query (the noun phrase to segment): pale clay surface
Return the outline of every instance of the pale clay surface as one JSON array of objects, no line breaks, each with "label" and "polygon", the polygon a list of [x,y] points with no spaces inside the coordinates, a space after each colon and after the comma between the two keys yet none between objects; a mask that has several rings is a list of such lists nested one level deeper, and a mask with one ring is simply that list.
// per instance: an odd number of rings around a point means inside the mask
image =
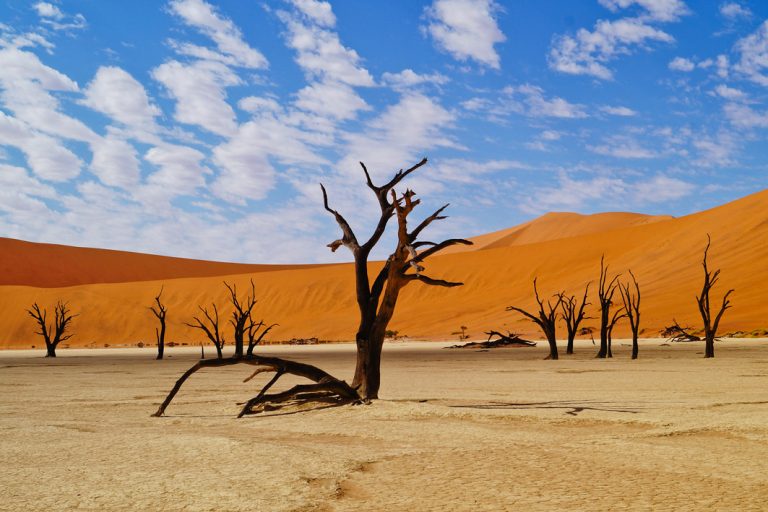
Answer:
[{"label": "pale clay surface", "polygon": [[[242,384],[252,367],[203,370],[189,380],[163,418],[149,417],[178,377],[200,354],[194,350],[171,348],[166,361],[154,361],[152,349],[62,350],[55,360],[42,359],[40,351],[0,351],[0,510],[182,510],[189,511],[256,510],[260,511],[451,510],[767,510],[768,501],[768,340],[718,342],[715,360],[703,360],[701,343],[661,346],[662,340],[643,340],[639,361],[630,361],[626,341],[616,342],[614,360],[594,360],[595,347],[579,341],[576,355],[545,362],[546,346],[487,351],[443,350],[442,344],[400,343],[385,346],[381,399],[370,406],[349,406],[278,415],[273,413],[236,420],[237,402],[253,396],[270,375]],[[263,351],[311,361],[343,379],[351,375],[354,359],[352,345],[267,348]]]}]

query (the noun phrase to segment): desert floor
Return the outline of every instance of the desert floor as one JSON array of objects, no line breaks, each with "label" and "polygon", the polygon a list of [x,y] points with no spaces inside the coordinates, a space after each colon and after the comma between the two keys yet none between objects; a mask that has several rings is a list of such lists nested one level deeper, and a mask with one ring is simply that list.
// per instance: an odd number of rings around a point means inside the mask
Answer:
[{"label": "desert floor", "polygon": [[[61,350],[58,359],[43,359],[40,351],[1,351],[0,361],[0,510],[390,510],[767,510],[768,499],[768,340],[723,341],[717,344],[715,360],[703,360],[701,343],[664,346],[662,340],[643,340],[640,360],[629,361],[627,342],[617,342],[614,360],[594,360],[592,343],[577,345],[577,355],[544,362],[545,346],[487,351],[445,350],[437,343],[398,343],[385,346],[382,399],[370,405],[275,413],[236,419],[237,403],[254,395],[269,374],[244,384],[250,366],[203,370],[187,383],[162,419],[149,417],[179,375],[197,359],[197,351],[178,348],[168,349],[171,358],[158,362],[150,349]],[[267,348],[263,351],[313,362],[341,377],[350,377],[354,358],[352,345]]]}]

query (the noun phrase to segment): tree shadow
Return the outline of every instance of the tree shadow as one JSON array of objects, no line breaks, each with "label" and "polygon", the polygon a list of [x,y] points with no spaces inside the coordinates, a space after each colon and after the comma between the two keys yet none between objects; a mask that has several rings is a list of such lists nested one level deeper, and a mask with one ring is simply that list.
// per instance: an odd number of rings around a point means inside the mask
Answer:
[{"label": "tree shadow", "polygon": [[611,405],[610,403],[594,402],[589,402],[577,403],[566,401],[549,401],[547,402],[492,402],[484,404],[467,404],[449,405],[449,407],[456,408],[464,408],[488,410],[512,410],[535,409],[566,409],[565,414],[575,416],[584,411],[616,412],[620,413],[637,414],[639,411]]}]

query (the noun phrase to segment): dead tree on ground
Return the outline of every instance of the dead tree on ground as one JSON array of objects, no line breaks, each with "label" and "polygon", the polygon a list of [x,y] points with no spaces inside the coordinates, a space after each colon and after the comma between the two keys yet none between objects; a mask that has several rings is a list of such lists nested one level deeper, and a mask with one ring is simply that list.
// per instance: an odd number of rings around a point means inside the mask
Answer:
[{"label": "dead tree on ground", "polygon": [[683,327],[673,318],[673,325],[666,327],[660,331],[661,335],[669,339],[670,342],[692,342],[701,341],[701,338],[691,332],[691,327]]},{"label": "dead tree on ground", "polygon": [[[274,371],[274,376],[261,390],[258,395],[244,404],[240,416],[287,404],[314,401],[332,402],[336,404],[366,402],[379,397],[381,355],[386,329],[393,315],[400,292],[407,284],[417,281],[432,286],[454,287],[463,284],[430,277],[424,274],[423,264],[426,259],[444,249],[457,244],[472,245],[469,241],[461,239],[449,239],[438,243],[418,240],[419,235],[434,221],[446,218],[442,213],[448,205],[443,206],[409,231],[406,219],[420,201],[414,198],[415,193],[408,189],[399,196],[394,189],[402,180],[427,162],[426,158],[407,170],[399,170],[392,179],[380,187],[374,184],[366,167],[361,163],[368,188],[372,191],[380,206],[380,217],[373,232],[366,242],[361,243],[344,217],[337,211],[330,207],[325,187],[321,185],[324,209],[334,217],[342,232],[342,237],[328,244],[332,252],[343,246],[351,251],[354,259],[355,289],[360,318],[356,336],[357,359],[353,380],[351,385],[314,366],[278,358],[261,356],[253,353],[240,357],[236,355],[229,359],[199,361],[181,377],[154,415],[161,416],[186,379],[201,368],[212,366],[224,366],[242,363],[257,366],[255,374]],[[393,216],[397,223],[397,245],[373,279],[369,275],[368,257],[382,237],[389,221]],[[299,384],[285,391],[269,394],[268,390],[286,373],[308,378],[312,384]]]},{"label": "dead tree on ground", "polygon": [[207,308],[200,306],[198,308],[204,316],[205,320],[197,316],[193,317],[197,324],[185,323],[189,327],[202,330],[214,345],[217,352],[217,359],[223,359],[223,348],[225,340],[219,329],[219,316],[216,304],[212,303],[213,314],[210,314]]},{"label": "dead tree on ground", "polygon": [[163,290],[161,286],[161,290],[155,298],[155,305],[149,307],[153,314],[156,316],[160,323],[160,328],[155,328],[158,351],[156,359],[163,360],[165,341],[166,325],[167,307],[160,301]]},{"label": "dead tree on ground", "polygon": [[600,274],[598,290],[598,295],[600,310],[600,348],[596,358],[602,358],[611,357],[609,353],[609,329],[611,321],[611,316],[610,311],[613,304],[613,297],[618,287],[617,282],[619,275],[615,276],[608,282],[608,267],[604,264],[604,254],[600,261]]},{"label": "dead tree on ground", "polygon": [[552,297],[557,299],[553,306],[552,299],[548,299],[546,309],[543,302],[540,298],[537,289],[537,278],[534,278],[533,283],[535,298],[539,307],[539,311],[536,315],[515,306],[508,306],[505,310],[519,312],[536,324],[541,328],[548,342],[550,349],[550,353],[546,359],[558,360],[558,352],[556,340],[556,323],[558,315],[557,311],[560,307],[564,299],[564,294],[561,292]]},{"label": "dead tree on ground", "polygon": [[639,350],[638,341],[638,337],[640,317],[640,305],[641,295],[639,285],[634,274],[629,269],[629,273],[632,279],[632,284],[634,289],[630,288],[630,283],[623,284],[619,282],[619,288],[623,301],[625,313],[629,321],[632,334],[632,360],[637,359]]},{"label": "dead tree on ground", "polygon": [[711,237],[707,233],[707,244],[705,248],[702,262],[704,273],[704,280],[701,293],[696,298],[699,311],[703,320],[705,347],[705,358],[710,358],[714,357],[714,343],[720,321],[725,311],[731,307],[729,297],[735,289],[729,289],[723,297],[721,307],[712,321],[710,302],[710,291],[719,279],[721,269],[710,271],[708,267],[708,253],[711,243]]},{"label": "dead tree on ground", "polygon": [[563,318],[566,324],[568,338],[566,354],[573,354],[574,339],[579,331],[579,326],[584,319],[591,318],[585,316],[585,307],[590,304],[587,299],[590,283],[587,283],[582,300],[580,301],[573,295],[569,297],[564,297],[561,305]]},{"label": "dead tree on ground", "polygon": [[244,353],[244,339],[249,328],[249,321],[252,325],[252,311],[257,301],[255,294],[255,285],[252,279],[250,281],[251,289],[251,293],[245,297],[242,301],[238,298],[236,284],[230,285],[225,281],[224,283],[230,294],[230,300],[234,308],[230,322],[234,330],[233,337],[235,349],[235,357],[242,357]]},{"label": "dead tree on ground", "polygon": [[75,333],[66,334],[72,320],[76,315],[71,313],[68,304],[58,300],[55,306],[54,311],[54,322],[50,326],[47,322],[47,310],[41,308],[36,302],[27,311],[30,316],[37,322],[40,329],[36,334],[41,335],[45,341],[46,347],[46,357],[56,357],[56,349],[60,342],[70,339]]}]

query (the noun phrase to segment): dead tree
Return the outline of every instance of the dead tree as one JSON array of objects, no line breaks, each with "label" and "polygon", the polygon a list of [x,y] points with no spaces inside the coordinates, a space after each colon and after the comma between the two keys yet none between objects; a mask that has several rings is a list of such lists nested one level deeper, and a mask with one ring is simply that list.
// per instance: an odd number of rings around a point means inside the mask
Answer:
[{"label": "dead tree", "polygon": [[47,310],[41,308],[36,302],[27,311],[30,316],[36,321],[40,329],[36,334],[41,335],[45,341],[47,353],[45,357],[56,357],[56,347],[63,341],[70,339],[75,333],[66,334],[71,322],[76,315],[71,313],[68,304],[58,300],[55,306],[54,311],[54,319],[53,324],[47,324]]},{"label": "dead tree", "polygon": [[252,325],[252,311],[257,301],[255,295],[255,285],[252,279],[250,280],[251,292],[244,300],[240,300],[237,295],[237,289],[235,284],[229,285],[225,280],[224,284],[227,288],[230,294],[230,299],[234,308],[230,322],[234,330],[233,337],[235,349],[235,357],[242,357],[244,353],[244,339],[249,328],[249,321]]},{"label": "dead tree", "polygon": [[564,297],[561,306],[563,318],[566,324],[567,333],[568,337],[566,354],[573,354],[574,339],[579,331],[579,326],[584,319],[589,318],[585,316],[585,307],[590,304],[587,299],[590,283],[587,283],[582,300],[580,301],[573,295],[569,297]]},{"label": "dead tree", "polygon": [[535,296],[539,309],[538,314],[533,314],[518,307],[514,306],[507,306],[506,311],[515,311],[520,313],[538,325],[542,330],[548,342],[550,349],[550,353],[547,359],[558,360],[558,352],[556,340],[556,323],[558,315],[557,311],[561,306],[565,295],[561,292],[552,297],[557,299],[553,306],[552,299],[548,300],[545,307],[543,301],[540,299],[537,288],[537,278],[533,279],[533,287]]},{"label": "dead tree", "polygon": [[639,285],[635,276],[630,269],[629,273],[632,279],[632,283],[623,284],[619,282],[619,288],[623,301],[625,314],[628,319],[632,333],[632,360],[637,359],[639,350],[638,341],[638,337],[640,317],[640,307],[641,295]]},{"label": "dead tree", "polygon": [[618,321],[627,316],[624,308],[619,308],[621,309],[615,310],[608,325],[607,332],[607,357],[612,359],[612,336],[613,330]]},{"label": "dead tree", "polygon": [[[380,207],[380,217],[370,237],[364,242],[359,241],[345,217],[330,207],[326,188],[321,185],[324,209],[333,216],[341,230],[342,237],[327,245],[333,252],[343,245],[351,251],[354,259],[355,289],[360,318],[356,335],[356,367],[351,385],[312,365],[251,353],[226,359],[200,361],[181,377],[154,415],[161,416],[186,379],[201,368],[239,364],[246,364],[258,367],[251,377],[263,372],[274,372],[273,376],[255,397],[244,404],[239,416],[293,403],[320,401],[338,403],[368,402],[379,397],[381,355],[386,329],[393,315],[400,292],[407,284],[417,281],[428,285],[448,287],[459,286],[463,283],[432,278],[424,274],[424,260],[446,248],[458,244],[472,245],[469,241],[461,239],[449,239],[438,243],[418,240],[419,235],[434,221],[446,218],[442,213],[448,205],[443,206],[425,219],[412,230],[408,229],[407,218],[420,201],[414,198],[415,192],[407,190],[399,196],[394,189],[402,180],[428,162],[426,158],[407,170],[400,170],[385,185],[375,186],[365,165],[361,163],[367,185],[376,198]],[[383,264],[373,279],[369,275],[368,257],[373,249],[381,239],[389,222],[394,217],[397,223],[397,242],[394,250]],[[313,382],[309,384],[299,384],[285,391],[268,394],[267,392],[283,374],[298,375]]]},{"label": "dead tree", "polygon": [[608,267],[604,264],[604,254],[600,261],[600,274],[598,290],[598,295],[600,310],[600,348],[596,357],[601,358],[612,357],[609,353],[609,329],[611,321],[611,315],[610,311],[613,304],[613,298],[618,287],[617,282],[619,275],[615,276],[608,282]]},{"label": "dead tree", "polygon": [[213,314],[210,314],[207,308],[201,306],[197,306],[203,315],[204,319],[198,316],[192,317],[197,324],[185,323],[189,327],[202,330],[214,345],[217,352],[217,359],[223,359],[223,348],[225,340],[219,329],[219,316],[216,304],[212,303]]},{"label": "dead tree", "polygon": [[161,290],[155,298],[155,305],[148,307],[160,322],[160,328],[155,329],[158,351],[157,360],[162,360],[164,353],[164,347],[166,328],[167,307],[160,301],[163,290],[161,286]]},{"label": "dead tree", "polygon": [[719,279],[721,269],[710,271],[708,267],[708,253],[711,243],[711,237],[707,233],[707,244],[705,248],[702,262],[704,273],[704,280],[701,293],[696,298],[699,311],[703,320],[705,347],[705,358],[709,358],[714,357],[714,343],[719,325],[721,319],[725,311],[731,307],[729,297],[735,289],[729,289],[723,297],[721,305],[713,320],[711,315],[710,292]]},{"label": "dead tree", "polygon": [[275,323],[268,326],[267,327],[263,320],[256,323],[249,314],[249,324],[246,330],[248,338],[248,345],[246,355],[252,357],[254,349],[273,328],[280,324]]},{"label": "dead tree", "polygon": [[691,327],[683,327],[673,318],[673,325],[666,327],[660,331],[661,335],[669,339],[670,342],[692,342],[701,341],[701,338],[691,332]]}]

